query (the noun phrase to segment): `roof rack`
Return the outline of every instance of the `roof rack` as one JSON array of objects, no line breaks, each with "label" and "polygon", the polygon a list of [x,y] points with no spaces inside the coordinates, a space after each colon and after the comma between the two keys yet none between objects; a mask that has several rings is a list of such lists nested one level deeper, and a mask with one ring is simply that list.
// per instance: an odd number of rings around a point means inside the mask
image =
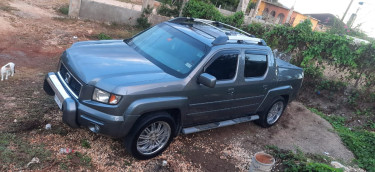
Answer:
[{"label": "roof rack", "polygon": [[[255,36],[235,27],[232,26],[221,22],[203,19],[197,19],[189,17],[180,17],[173,19],[169,20],[170,22],[182,24],[186,24],[192,26],[194,22],[197,22],[210,26],[223,33],[216,37],[214,41],[211,43],[214,45],[219,45],[226,44],[228,40],[231,42],[235,41],[237,43],[245,43],[263,45],[265,46],[266,44],[264,40],[257,38],[255,38]],[[223,27],[227,27],[233,30],[228,30]]]}]

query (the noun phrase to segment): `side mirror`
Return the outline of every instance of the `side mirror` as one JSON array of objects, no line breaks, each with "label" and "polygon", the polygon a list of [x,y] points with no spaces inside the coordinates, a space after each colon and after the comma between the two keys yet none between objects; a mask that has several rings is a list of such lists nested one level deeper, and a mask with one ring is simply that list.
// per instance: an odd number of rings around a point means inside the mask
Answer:
[{"label": "side mirror", "polygon": [[213,76],[207,73],[202,73],[198,78],[198,82],[201,84],[211,88],[214,88],[216,84],[216,77]]}]

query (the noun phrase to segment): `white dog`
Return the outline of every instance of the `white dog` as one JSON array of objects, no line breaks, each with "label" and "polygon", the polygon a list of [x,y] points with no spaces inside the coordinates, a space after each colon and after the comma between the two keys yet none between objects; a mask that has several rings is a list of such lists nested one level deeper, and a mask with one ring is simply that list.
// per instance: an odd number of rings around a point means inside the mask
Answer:
[{"label": "white dog", "polygon": [[4,75],[6,80],[7,80],[9,75],[13,76],[15,72],[15,64],[11,62],[5,65],[1,68],[1,81],[3,81],[4,77]]}]

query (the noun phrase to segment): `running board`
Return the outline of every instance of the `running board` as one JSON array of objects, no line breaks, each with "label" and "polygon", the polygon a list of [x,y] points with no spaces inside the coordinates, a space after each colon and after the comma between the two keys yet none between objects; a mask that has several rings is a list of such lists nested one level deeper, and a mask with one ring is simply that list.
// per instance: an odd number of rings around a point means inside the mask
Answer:
[{"label": "running board", "polygon": [[223,121],[212,123],[201,125],[196,126],[187,128],[183,128],[182,131],[183,134],[189,134],[202,131],[213,129],[217,128],[222,127],[228,126],[245,122],[247,122],[259,119],[259,116],[257,115],[251,115],[253,116],[249,116],[238,118],[237,118],[230,120]]}]

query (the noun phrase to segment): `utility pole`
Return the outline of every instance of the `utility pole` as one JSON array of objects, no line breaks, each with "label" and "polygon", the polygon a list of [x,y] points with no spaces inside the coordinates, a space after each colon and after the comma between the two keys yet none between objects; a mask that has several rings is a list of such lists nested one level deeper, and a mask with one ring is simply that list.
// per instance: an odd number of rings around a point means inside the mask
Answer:
[{"label": "utility pole", "polygon": [[293,5],[289,11],[289,12],[286,19],[285,23],[289,24],[290,19],[294,11],[294,7],[296,3],[296,0],[295,0]]},{"label": "utility pole", "polygon": [[359,2],[359,6],[360,5],[355,13],[353,13],[347,23],[347,25],[350,29],[352,27],[357,17],[357,14],[361,7],[364,3],[365,2]]},{"label": "utility pole", "polygon": [[258,0],[256,6],[252,17],[256,17],[256,16],[258,12],[259,7],[262,0]]},{"label": "utility pole", "polygon": [[342,21],[343,21],[346,15],[352,4],[354,0],[351,0],[351,1],[344,14],[341,20]]}]

